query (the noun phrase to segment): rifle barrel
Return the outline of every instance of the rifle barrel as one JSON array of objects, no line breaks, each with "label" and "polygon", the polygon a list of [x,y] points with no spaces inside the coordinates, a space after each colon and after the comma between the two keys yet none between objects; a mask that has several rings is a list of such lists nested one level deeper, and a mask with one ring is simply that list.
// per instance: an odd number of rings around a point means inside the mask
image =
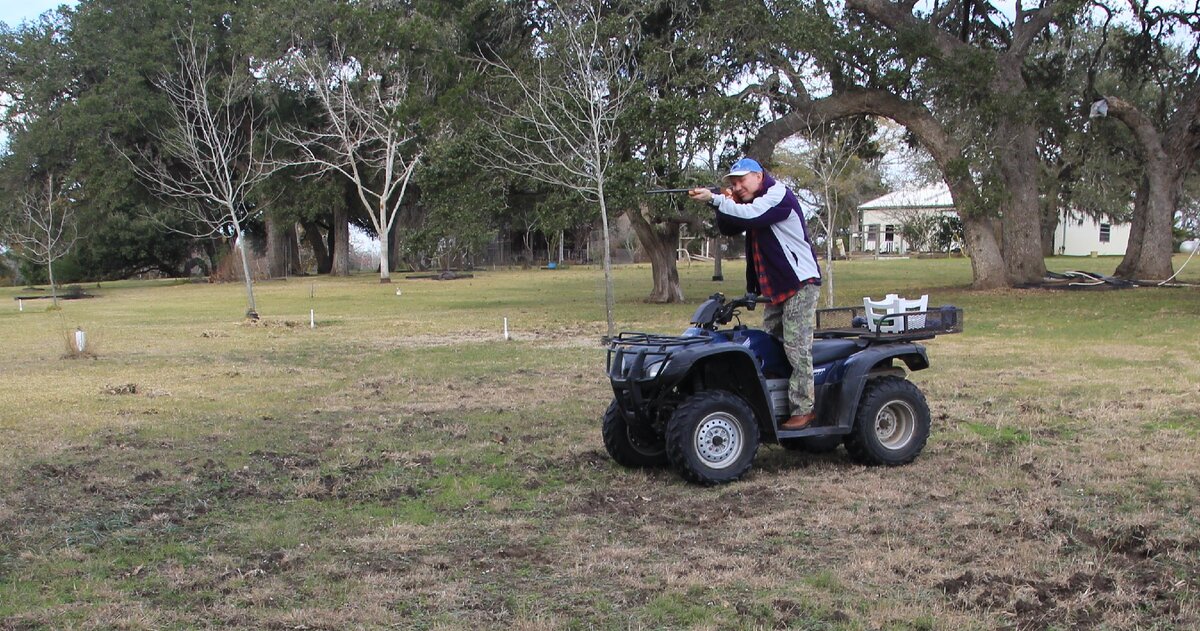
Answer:
[{"label": "rifle barrel", "polygon": [[[696,187],[684,188],[656,189],[644,191],[647,194],[659,194],[682,193],[686,193],[696,188],[702,188],[698,186]],[[717,194],[721,191],[715,187],[706,187],[715,194]]]}]

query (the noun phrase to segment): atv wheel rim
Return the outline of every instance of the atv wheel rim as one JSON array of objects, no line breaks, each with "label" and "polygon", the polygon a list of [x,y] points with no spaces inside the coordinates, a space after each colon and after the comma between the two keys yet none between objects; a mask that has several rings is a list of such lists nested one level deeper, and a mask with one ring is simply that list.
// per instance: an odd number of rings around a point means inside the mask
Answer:
[{"label": "atv wheel rim", "polygon": [[906,446],[911,440],[914,434],[916,425],[916,413],[912,406],[903,400],[895,400],[889,402],[880,409],[875,418],[875,432],[882,446],[891,450],[897,450]]},{"label": "atv wheel rim", "polygon": [[722,469],[730,466],[736,462],[742,452],[744,444],[740,423],[732,416],[722,411],[705,417],[697,426],[694,436],[695,450],[704,464],[712,469]]}]

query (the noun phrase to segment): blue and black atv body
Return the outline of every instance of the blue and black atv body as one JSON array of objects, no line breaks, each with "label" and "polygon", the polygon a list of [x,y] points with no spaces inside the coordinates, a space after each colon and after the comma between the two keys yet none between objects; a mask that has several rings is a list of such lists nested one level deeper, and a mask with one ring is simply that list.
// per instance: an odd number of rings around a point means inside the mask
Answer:
[{"label": "blue and black atv body", "polygon": [[[852,459],[865,464],[894,466],[911,462],[923,449],[930,431],[930,413],[922,392],[905,376],[929,366],[926,348],[916,342],[961,331],[962,310],[953,307],[885,316],[882,326],[895,319],[900,326],[867,328],[862,307],[819,309],[813,347],[816,422],[805,429],[789,431],[779,427],[790,416],[787,392],[791,368],[780,341],[766,332],[739,324],[740,309],[753,310],[761,298],[751,295],[729,301],[718,292],[701,304],[693,315],[690,327],[680,336],[623,332],[609,343],[607,369],[615,396],[604,416],[602,432],[607,451],[616,462],[629,467],[673,466],[688,480],[706,485],[735,481],[748,471],[761,442],[779,443],[786,448],[820,452],[831,451],[843,442]],[[887,328],[901,329],[900,333],[880,333]],[[719,328],[735,320],[739,323],[727,329]]]}]

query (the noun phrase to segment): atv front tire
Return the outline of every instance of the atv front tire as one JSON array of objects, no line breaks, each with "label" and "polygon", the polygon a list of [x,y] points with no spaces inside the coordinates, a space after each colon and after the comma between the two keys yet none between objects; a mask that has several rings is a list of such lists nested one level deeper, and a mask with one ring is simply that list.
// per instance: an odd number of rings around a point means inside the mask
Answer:
[{"label": "atv front tire", "polygon": [[689,481],[706,485],[725,483],[739,479],[749,470],[759,445],[759,429],[753,412],[743,399],[727,391],[714,390],[699,393],[685,400],[675,411],[667,425],[666,438],[667,455],[672,465]]},{"label": "atv front tire", "polygon": [[607,451],[614,461],[626,467],[635,468],[662,467],[668,464],[667,452],[662,439],[654,437],[650,433],[630,427],[614,399],[605,413],[602,425],[602,437]]},{"label": "atv front tire", "polygon": [[860,400],[853,431],[846,436],[845,445],[852,459],[863,464],[893,466],[906,464],[914,460],[923,449],[929,436],[931,420],[926,400],[917,386],[903,378],[888,376],[869,381]]}]

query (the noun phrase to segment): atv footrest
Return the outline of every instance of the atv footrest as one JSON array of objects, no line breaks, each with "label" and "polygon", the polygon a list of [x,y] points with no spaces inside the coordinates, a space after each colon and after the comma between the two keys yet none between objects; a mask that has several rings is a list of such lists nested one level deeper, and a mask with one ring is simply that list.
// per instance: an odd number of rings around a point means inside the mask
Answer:
[{"label": "atv footrest", "polygon": [[828,425],[826,426],[816,426],[808,427],[798,430],[788,430],[778,429],[776,435],[778,439],[786,439],[819,436],[836,435],[847,434],[846,428],[839,427],[835,425]]}]

